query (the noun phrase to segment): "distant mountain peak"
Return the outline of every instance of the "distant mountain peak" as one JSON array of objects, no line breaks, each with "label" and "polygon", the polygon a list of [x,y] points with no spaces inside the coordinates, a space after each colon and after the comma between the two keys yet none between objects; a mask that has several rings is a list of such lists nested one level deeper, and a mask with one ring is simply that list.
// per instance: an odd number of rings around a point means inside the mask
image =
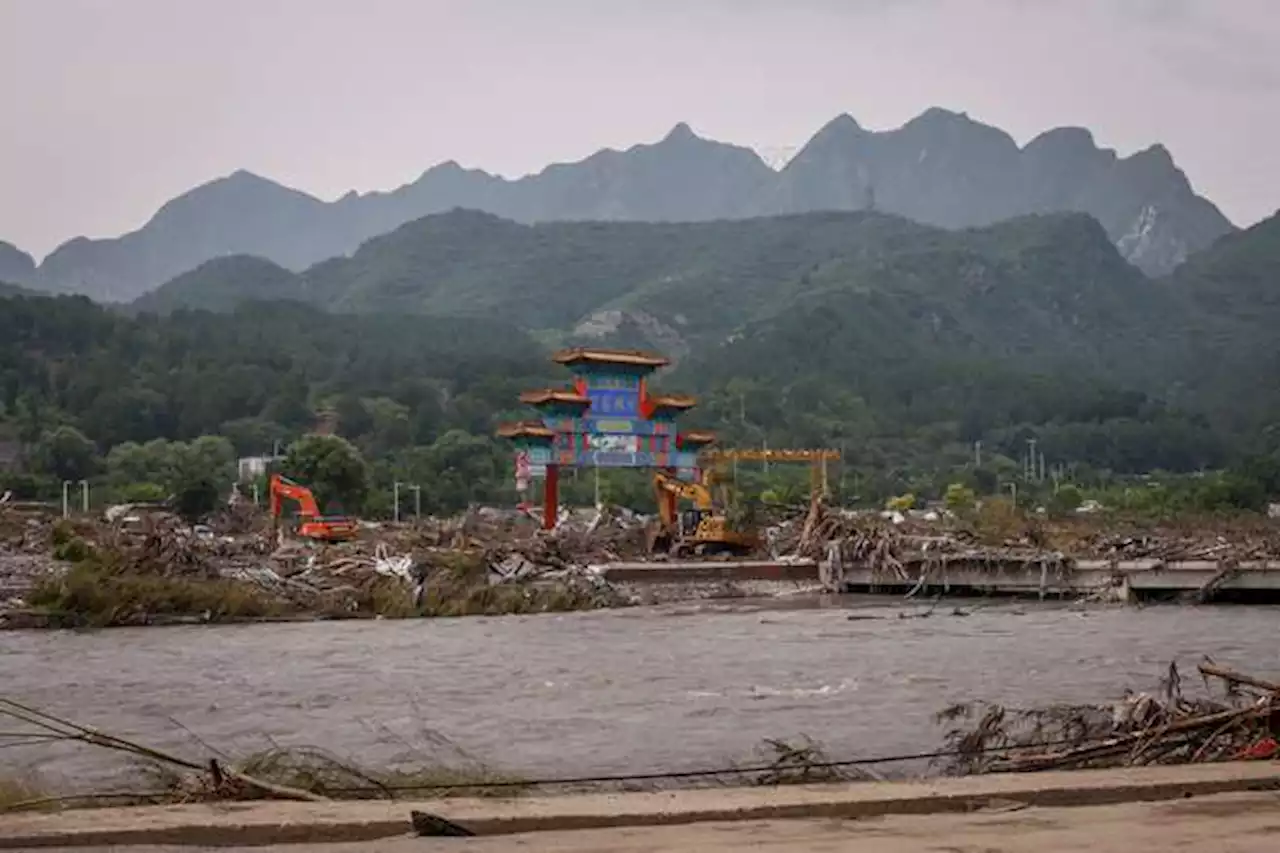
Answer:
[{"label": "distant mountain peak", "polygon": [[811,138],[811,143],[832,140],[844,140],[856,138],[863,135],[867,132],[857,121],[853,116],[847,113],[842,113],[821,127],[817,133]]},{"label": "distant mountain peak", "polygon": [[951,110],[933,105],[906,124],[917,124],[928,125],[943,124],[979,124],[970,117],[967,112]]},{"label": "distant mountain peak", "polygon": [[1087,128],[1075,126],[1062,126],[1045,131],[1037,136],[1028,143],[1027,148],[1041,145],[1068,148],[1087,148],[1092,149],[1097,147],[1093,133]]},{"label": "distant mountain peak", "polygon": [[693,130],[687,122],[681,121],[674,126],[663,139],[664,142],[678,142],[702,139]]},{"label": "distant mountain peak", "polygon": [[1177,169],[1171,153],[1166,146],[1161,143],[1155,143],[1135,153],[1130,159],[1139,160],[1163,167]]}]

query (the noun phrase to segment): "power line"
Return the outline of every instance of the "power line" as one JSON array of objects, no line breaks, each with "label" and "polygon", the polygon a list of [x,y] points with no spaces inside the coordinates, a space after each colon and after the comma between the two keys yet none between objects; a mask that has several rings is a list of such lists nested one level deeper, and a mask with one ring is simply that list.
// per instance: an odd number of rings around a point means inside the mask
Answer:
[{"label": "power line", "polygon": [[[350,794],[380,791],[388,793],[403,792],[483,790],[661,781],[791,771],[807,772],[811,771],[971,756],[1027,750],[1039,750],[1056,746],[1080,746],[1106,743],[1115,737],[1091,739],[1066,739],[1030,744],[1016,744],[960,750],[956,749],[829,761],[820,761],[791,764],[780,762],[758,765],[702,770],[674,771],[524,780],[505,780],[486,782],[462,782],[400,785],[375,783],[363,787],[322,789],[328,794]],[[0,807],[0,813],[32,807],[71,802],[96,802],[116,800],[164,800],[171,796],[170,791],[96,793],[44,798]]]}]

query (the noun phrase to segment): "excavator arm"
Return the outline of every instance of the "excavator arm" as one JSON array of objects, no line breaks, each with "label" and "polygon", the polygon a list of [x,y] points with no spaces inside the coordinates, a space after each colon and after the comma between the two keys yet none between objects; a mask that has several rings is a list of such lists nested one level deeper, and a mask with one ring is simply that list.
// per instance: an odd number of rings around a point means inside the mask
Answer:
[{"label": "excavator arm", "polygon": [[357,527],[354,520],[344,517],[321,517],[316,500],[311,490],[278,474],[272,474],[270,481],[270,506],[274,524],[278,529],[284,499],[294,500],[299,506],[299,518],[298,533],[306,538],[329,542],[350,540],[357,536]]},{"label": "excavator arm", "polygon": [[712,510],[712,498],[709,490],[701,484],[684,481],[658,470],[653,479],[660,517],[664,524],[674,524],[676,520],[672,511],[671,502],[666,499],[668,495],[691,501],[699,511],[708,511]]},{"label": "excavator arm", "polygon": [[284,498],[295,501],[299,506],[299,516],[306,518],[315,518],[320,515],[318,507],[313,494],[309,489],[278,474],[273,474],[270,483],[270,498],[272,515],[277,518],[281,515],[283,508],[282,503]]}]

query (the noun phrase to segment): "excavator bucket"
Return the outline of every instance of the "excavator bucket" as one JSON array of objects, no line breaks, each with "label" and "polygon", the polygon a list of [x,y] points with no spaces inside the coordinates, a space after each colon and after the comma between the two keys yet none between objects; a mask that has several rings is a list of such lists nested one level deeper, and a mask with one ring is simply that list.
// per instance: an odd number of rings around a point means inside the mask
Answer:
[{"label": "excavator bucket", "polygon": [[670,550],[673,538],[669,529],[659,519],[649,523],[645,529],[646,549],[649,554],[666,553]]}]

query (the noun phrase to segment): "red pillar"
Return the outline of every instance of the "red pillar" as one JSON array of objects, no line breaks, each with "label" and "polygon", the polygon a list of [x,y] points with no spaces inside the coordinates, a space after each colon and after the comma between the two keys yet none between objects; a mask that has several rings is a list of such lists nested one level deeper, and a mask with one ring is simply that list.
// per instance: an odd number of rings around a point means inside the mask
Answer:
[{"label": "red pillar", "polygon": [[546,467],[544,494],[544,508],[543,529],[550,530],[555,528],[558,518],[558,465],[549,463]]}]

